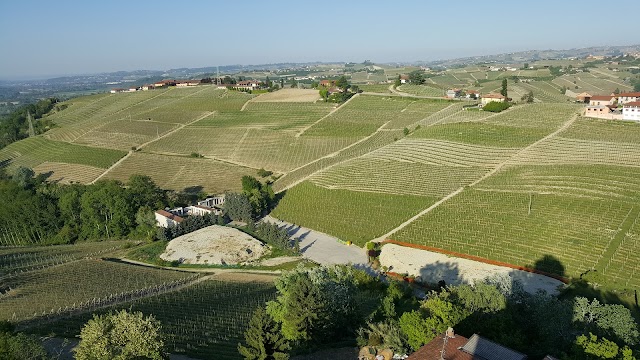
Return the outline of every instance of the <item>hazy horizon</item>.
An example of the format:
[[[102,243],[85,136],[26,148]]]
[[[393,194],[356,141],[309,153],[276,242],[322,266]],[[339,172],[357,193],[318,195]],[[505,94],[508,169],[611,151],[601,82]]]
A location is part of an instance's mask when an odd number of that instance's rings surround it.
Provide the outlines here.
[[[544,0],[534,5],[506,2],[502,9],[484,8],[480,3],[469,6],[443,3],[429,4],[412,1],[391,4],[377,1],[340,3],[334,0],[319,4],[301,4],[293,1],[225,3],[193,2],[188,6],[165,1],[143,1],[130,3],[118,0],[106,3],[68,1],[50,9],[50,1],[0,2],[0,48],[4,50],[0,62],[0,79],[9,80],[41,79],[50,77],[123,71],[206,67],[220,65],[349,61],[361,62],[367,59],[379,63],[425,61],[533,50],[558,50],[596,46],[636,45],[634,24],[621,22],[613,24],[605,22],[587,23],[602,3],[593,1],[582,2],[580,6]],[[616,6],[630,13],[640,12],[640,4],[636,1],[622,1]],[[48,11],[32,11],[46,6]]]

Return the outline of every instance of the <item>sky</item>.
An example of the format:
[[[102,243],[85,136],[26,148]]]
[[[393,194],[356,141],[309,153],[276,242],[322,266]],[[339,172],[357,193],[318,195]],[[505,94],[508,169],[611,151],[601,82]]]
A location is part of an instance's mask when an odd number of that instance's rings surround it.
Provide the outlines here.
[[[618,0],[607,10],[607,3],[586,0],[580,1],[471,1],[331,0],[315,1],[241,0],[126,0],[95,1],[91,0],[0,0],[0,79],[16,79],[143,69],[152,70],[237,64],[260,64],[284,62],[342,61],[404,62],[442,59],[537,49],[564,49],[606,45],[634,45],[640,43],[639,27],[632,21],[623,21],[624,14],[640,14],[640,0]]]

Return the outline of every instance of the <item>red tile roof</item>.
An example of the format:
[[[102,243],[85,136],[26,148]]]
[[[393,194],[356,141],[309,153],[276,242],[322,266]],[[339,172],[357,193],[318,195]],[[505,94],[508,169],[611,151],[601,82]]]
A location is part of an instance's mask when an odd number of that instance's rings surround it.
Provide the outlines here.
[[[492,98],[501,99],[505,99],[505,97],[503,95],[494,93],[490,93],[482,96],[484,98]]]
[[[179,223],[183,221],[184,219],[179,216],[172,214],[164,210],[157,210],[156,213]]]
[[[430,342],[419,349],[408,357],[406,360],[440,360],[445,334],[440,334]],[[473,355],[468,354],[458,350],[468,342],[468,339],[460,335],[456,335],[452,338],[448,338],[445,348],[443,359],[446,360],[472,360],[474,359]]]
[[[598,101],[610,101],[615,96],[607,95],[595,95],[590,98],[591,101],[595,100]]]
[[[640,101],[633,101],[635,102],[630,102],[623,105],[625,107],[640,107]]]
[[[627,93],[619,93],[618,96],[621,97],[640,97],[640,92],[631,92]]]

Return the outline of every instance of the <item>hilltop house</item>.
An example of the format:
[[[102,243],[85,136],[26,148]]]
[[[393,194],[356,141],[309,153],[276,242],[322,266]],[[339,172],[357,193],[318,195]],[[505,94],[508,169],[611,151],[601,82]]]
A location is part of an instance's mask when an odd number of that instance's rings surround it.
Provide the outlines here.
[[[477,99],[480,97],[480,93],[478,91],[474,90],[467,90],[466,93],[466,98],[469,99],[474,98],[472,99]]]
[[[153,85],[156,87],[171,86],[175,86],[176,84],[176,80],[164,80],[157,82]]]
[[[620,93],[617,95],[618,99],[618,103],[623,105],[631,102],[635,102],[640,101],[640,92],[631,92],[627,93]]]
[[[327,80],[325,79],[320,81],[319,85],[325,87],[331,87],[335,85],[335,80]]]
[[[488,93],[490,94],[483,95],[481,99],[481,103],[483,107],[484,106],[491,102],[505,102],[506,98],[503,95],[495,93]]]
[[[176,226],[181,223],[184,219],[182,217],[173,214],[165,210],[157,210],[155,213],[155,217],[157,225],[166,228]]]
[[[181,81],[176,81],[175,86],[178,87],[182,87],[195,86],[200,85],[201,81],[199,80],[179,80]]]
[[[410,76],[402,74],[404,75],[400,75],[400,80],[401,84],[405,84],[410,82],[410,81],[409,77]]]
[[[455,334],[452,328],[449,328],[445,334],[441,334],[409,356],[406,360],[476,360],[480,359],[485,360],[526,360],[528,356],[498,344],[475,334],[468,338]]]
[[[111,89],[110,93],[120,93],[128,91],[128,89],[118,88],[114,88],[116,89]]]
[[[640,101],[636,101],[632,102],[629,102],[623,105],[622,115],[622,119],[625,120],[640,121]]]

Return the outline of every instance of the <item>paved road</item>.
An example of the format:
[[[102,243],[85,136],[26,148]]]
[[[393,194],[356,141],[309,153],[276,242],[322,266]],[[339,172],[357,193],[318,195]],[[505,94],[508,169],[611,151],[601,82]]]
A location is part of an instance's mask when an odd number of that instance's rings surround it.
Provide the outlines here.
[[[331,236],[320,232],[279,220],[270,216],[266,216],[263,220],[286,227],[293,238],[299,239],[300,248],[303,256],[324,265],[335,264],[348,264],[361,265],[368,268],[365,250],[355,245],[347,246],[338,242],[337,238]]]

